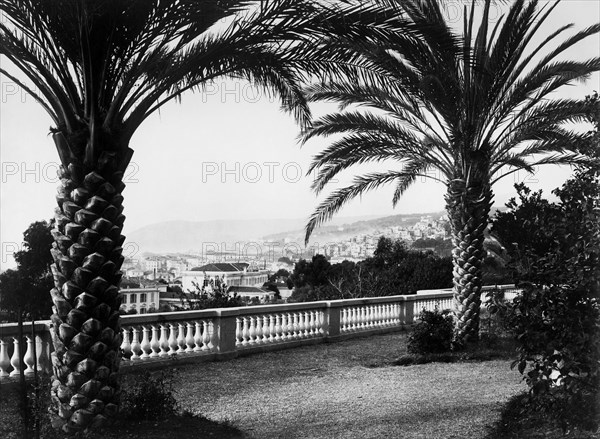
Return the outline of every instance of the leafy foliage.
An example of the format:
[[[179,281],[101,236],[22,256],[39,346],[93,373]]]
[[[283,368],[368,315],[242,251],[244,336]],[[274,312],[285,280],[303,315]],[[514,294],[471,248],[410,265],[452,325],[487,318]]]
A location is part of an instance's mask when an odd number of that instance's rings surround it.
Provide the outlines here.
[[[417,354],[440,353],[451,351],[451,344],[453,332],[453,318],[448,310],[441,311],[437,308],[433,311],[423,310],[420,316],[420,322],[414,326],[409,336],[407,349],[409,353]]]
[[[373,256],[357,263],[349,261],[332,264],[322,255],[315,255],[311,261],[301,260],[297,263],[290,279],[294,283],[293,301],[303,301],[330,300],[364,297],[372,297],[405,294],[414,294],[421,289],[446,288],[451,286],[451,259],[440,257],[430,251],[424,252],[407,249],[405,244],[400,240],[395,241],[389,238],[381,237]]]
[[[177,413],[179,408],[173,392],[173,388],[175,377],[174,370],[152,373],[145,369],[142,374],[134,376],[127,376],[128,380],[122,391],[122,414],[130,419],[141,420],[162,420],[167,419]]]
[[[374,295],[414,294],[421,289],[447,288],[452,286],[452,262],[450,257],[441,257],[430,251],[423,252],[408,249],[403,241],[382,237],[378,241],[377,247],[372,258],[368,258],[361,263],[366,271],[372,273],[374,277],[372,284]]]
[[[50,271],[50,265],[52,261],[50,250],[53,239],[50,232],[52,225],[43,220],[31,224],[24,233],[23,249],[13,254],[17,264],[17,270],[7,270],[0,274],[0,309],[7,311],[11,320],[16,320],[16,316],[20,309],[27,316],[37,319],[44,319],[50,316],[52,303],[49,292],[53,285],[53,281]]]
[[[531,397],[527,405],[533,410],[547,413],[549,418],[566,430],[576,427],[589,430],[596,430],[600,424],[597,402],[600,392],[600,165],[599,101],[597,94],[587,98],[596,108],[589,116],[596,129],[581,146],[582,151],[590,157],[588,163],[578,168],[574,176],[553,193],[559,197],[559,203],[551,203],[542,199],[540,193],[532,193],[524,187],[518,187],[521,202],[510,201],[508,211],[497,215],[493,230],[511,253],[523,293],[504,309],[506,323],[515,333],[520,344],[519,357],[513,364],[521,372],[530,388]],[[523,241],[513,246],[513,236],[517,236]]]
[[[192,309],[196,310],[217,308],[236,307],[244,306],[243,300],[236,293],[230,294],[227,290],[227,286],[220,278],[215,279],[211,279],[207,287],[194,282],[195,291],[188,291],[188,294],[180,293],[181,303],[186,305],[186,309]]]

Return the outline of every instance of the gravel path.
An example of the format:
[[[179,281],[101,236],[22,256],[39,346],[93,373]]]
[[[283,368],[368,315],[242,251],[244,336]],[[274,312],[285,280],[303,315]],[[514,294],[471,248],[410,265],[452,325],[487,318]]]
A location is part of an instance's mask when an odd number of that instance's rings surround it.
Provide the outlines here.
[[[375,363],[382,364],[384,359],[391,360],[405,351],[406,334],[384,335],[250,356],[220,363],[204,363],[182,367],[178,395],[183,407],[217,421],[228,421],[252,438],[303,438],[342,439],[365,438],[428,438],[484,438],[487,426],[498,418],[501,406],[509,397],[526,389],[517,372],[509,370],[509,360],[455,363],[438,363],[405,367],[392,366],[368,367]]]

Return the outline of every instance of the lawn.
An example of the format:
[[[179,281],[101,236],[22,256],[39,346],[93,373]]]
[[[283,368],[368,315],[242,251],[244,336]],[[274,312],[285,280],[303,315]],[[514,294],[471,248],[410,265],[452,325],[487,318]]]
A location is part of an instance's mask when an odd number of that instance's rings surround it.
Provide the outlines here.
[[[191,413],[204,416],[210,421],[189,417],[178,417],[165,422],[147,422],[131,424],[127,429],[122,425],[115,431],[104,433],[102,437],[157,438],[172,434],[179,438],[215,437],[276,438],[428,438],[485,438],[490,425],[498,420],[502,406],[509,398],[526,389],[517,372],[509,370],[509,359],[422,364],[409,366],[392,366],[391,361],[406,352],[406,332],[363,338],[244,357],[225,362],[196,364],[180,366],[173,360],[175,394],[181,408]],[[0,437],[15,437],[15,395],[0,388]],[[210,420],[226,424],[219,426]]]

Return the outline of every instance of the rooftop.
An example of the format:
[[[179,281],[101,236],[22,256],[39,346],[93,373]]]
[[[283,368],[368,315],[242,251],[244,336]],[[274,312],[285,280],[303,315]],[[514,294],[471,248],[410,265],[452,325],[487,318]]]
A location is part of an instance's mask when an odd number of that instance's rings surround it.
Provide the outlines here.
[[[247,263],[211,263],[198,267],[192,268],[191,271],[212,272],[238,272],[243,271],[250,265]]]

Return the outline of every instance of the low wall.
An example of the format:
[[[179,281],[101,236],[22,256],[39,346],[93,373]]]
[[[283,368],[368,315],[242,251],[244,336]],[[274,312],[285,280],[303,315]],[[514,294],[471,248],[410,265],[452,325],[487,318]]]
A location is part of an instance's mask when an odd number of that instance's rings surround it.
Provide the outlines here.
[[[122,316],[122,371],[134,367],[160,367],[176,358],[179,362],[224,360],[253,353],[284,349],[310,344],[335,341],[353,337],[400,330],[413,324],[422,310],[452,309],[452,289],[418,291],[417,295],[407,295],[328,301],[256,306]],[[16,323],[0,324],[0,383],[17,380],[22,366],[26,376],[32,376],[35,368],[44,373],[51,371],[50,358],[52,347],[49,331],[50,321],[41,321],[32,326],[30,322],[24,324],[25,354],[21,365],[19,353],[18,327]],[[484,287],[482,291],[482,302],[488,290],[496,288],[503,290],[507,299],[512,299],[518,292],[512,284],[496,287]]]

